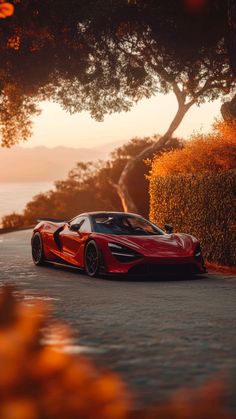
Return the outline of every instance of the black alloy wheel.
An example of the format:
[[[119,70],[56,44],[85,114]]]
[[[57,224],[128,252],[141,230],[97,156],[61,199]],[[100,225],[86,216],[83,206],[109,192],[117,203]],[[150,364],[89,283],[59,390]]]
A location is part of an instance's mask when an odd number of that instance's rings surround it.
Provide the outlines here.
[[[44,256],[42,239],[40,233],[35,233],[32,239],[32,258],[35,265],[43,265],[44,261]]]
[[[100,266],[100,262],[99,251],[96,242],[93,240],[88,242],[85,249],[85,270],[87,274],[91,277],[94,277],[98,275]]]

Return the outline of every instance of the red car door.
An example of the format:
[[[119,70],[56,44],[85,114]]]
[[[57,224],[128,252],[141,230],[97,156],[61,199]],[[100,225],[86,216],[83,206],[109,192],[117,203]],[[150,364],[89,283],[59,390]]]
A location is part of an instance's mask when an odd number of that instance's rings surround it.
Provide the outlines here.
[[[60,234],[60,238],[61,246],[62,257],[66,260],[71,263],[75,263],[76,265],[83,266],[84,245],[87,239],[89,233],[91,232],[90,223],[87,217],[78,217],[68,223]]]

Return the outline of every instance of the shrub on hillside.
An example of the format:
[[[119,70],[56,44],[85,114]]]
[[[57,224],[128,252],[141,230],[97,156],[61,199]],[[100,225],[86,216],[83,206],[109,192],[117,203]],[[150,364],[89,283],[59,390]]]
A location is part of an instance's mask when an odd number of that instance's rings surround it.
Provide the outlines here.
[[[22,227],[24,224],[24,218],[22,214],[19,214],[14,212],[11,214],[7,215],[2,218],[2,221],[3,227],[7,229],[18,228]]]
[[[108,161],[88,162],[78,162],[76,166],[68,174],[67,179],[55,182],[55,189],[47,192],[36,195],[26,206],[22,214],[10,214],[2,218],[3,228],[23,226],[29,226],[36,223],[37,218],[49,217],[69,219],[80,213],[97,210],[109,210],[117,211],[122,210],[122,205],[115,186],[126,163],[129,158],[137,154],[149,145],[153,144],[154,138],[135,138],[115,150]],[[143,200],[144,190],[140,187],[138,193],[134,192],[136,205],[142,208],[147,214],[149,205],[148,198]],[[140,185],[140,178],[147,182],[144,176],[144,171],[148,169],[145,164],[144,167],[139,167],[135,175],[136,182]],[[130,185],[132,190],[133,181],[131,178]],[[148,183],[146,186],[148,196]]]

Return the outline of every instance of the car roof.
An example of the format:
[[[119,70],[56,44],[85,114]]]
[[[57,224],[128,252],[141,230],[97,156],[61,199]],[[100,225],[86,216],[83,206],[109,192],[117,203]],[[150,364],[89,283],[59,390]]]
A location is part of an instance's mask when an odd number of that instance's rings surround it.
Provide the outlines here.
[[[109,211],[96,211],[94,212],[89,212],[80,214],[76,217],[85,216],[112,216],[117,215],[136,216],[141,217],[140,215],[132,213],[125,212]]]

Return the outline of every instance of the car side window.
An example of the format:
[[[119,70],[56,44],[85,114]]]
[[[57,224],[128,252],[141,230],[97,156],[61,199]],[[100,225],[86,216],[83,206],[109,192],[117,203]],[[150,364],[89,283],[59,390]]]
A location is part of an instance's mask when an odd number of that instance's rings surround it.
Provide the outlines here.
[[[90,220],[87,218],[85,218],[84,221],[79,230],[80,233],[87,233],[91,232],[91,227]]]

